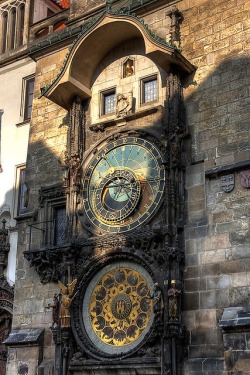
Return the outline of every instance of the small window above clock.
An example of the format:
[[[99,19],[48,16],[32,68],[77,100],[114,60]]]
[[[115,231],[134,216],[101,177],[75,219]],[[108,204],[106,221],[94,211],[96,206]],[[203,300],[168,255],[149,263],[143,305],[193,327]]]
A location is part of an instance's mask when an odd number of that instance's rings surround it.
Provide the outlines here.
[[[101,116],[103,115],[107,115],[115,113],[116,107],[116,90],[114,89],[111,89],[101,92]]]
[[[141,81],[141,104],[152,102],[158,100],[158,83],[157,76],[149,76],[151,77],[143,78]]]

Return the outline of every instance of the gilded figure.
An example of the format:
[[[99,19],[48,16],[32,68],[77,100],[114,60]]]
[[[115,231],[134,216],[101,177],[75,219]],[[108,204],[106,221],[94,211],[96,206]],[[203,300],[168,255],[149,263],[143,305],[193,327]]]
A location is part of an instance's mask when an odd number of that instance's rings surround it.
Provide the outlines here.
[[[125,75],[126,77],[130,76],[134,74],[133,61],[129,60],[126,63],[125,71]]]
[[[74,289],[77,282],[77,278],[69,284],[66,285],[68,286],[63,285],[60,281],[58,281],[61,291],[62,294],[60,306],[60,312],[59,316],[61,324],[61,327],[69,327],[70,325],[70,308],[72,300],[74,297]]]

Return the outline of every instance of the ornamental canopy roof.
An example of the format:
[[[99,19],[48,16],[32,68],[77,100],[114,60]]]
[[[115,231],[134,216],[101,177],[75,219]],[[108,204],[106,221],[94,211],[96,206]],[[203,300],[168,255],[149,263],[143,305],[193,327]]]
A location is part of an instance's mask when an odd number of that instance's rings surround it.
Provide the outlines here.
[[[42,94],[65,109],[69,109],[73,98],[77,95],[83,99],[91,98],[91,81],[97,67],[107,53],[117,46],[131,39],[140,38],[144,46],[145,55],[167,72],[173,66],[185,73],[190,73],[196,69],[181,53],[182,52],[153,33],[144,22],[144,21],[135,15],[127,14],[110,14],[105,12],[99,19],[92,22],[81,32],[71,46],[60,72],[52,84],[46,87],[42,90]]]

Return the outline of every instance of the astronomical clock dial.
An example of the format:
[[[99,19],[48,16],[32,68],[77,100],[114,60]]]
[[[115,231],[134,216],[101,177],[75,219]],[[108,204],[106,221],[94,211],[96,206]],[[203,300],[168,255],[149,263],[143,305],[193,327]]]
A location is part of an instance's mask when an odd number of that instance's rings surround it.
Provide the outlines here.
[[[153,282],[151,277],[145,269],[139,265],[123,261],[122,262],[110,264],[98,272],[87,287],[83,301],[83,323],[88,337],[95,346],[104,353],[116,356],[134,349],[139,345],[148,333],[153,322],[153,305],[152,298]]]
[[[165,171],[163,165],[163,160],[159,150],[151,141],[136,137],[128,136],[109,143],[99,149],[86,168],[83,180],[83,199],[85,212],[89,222],[89,226],[102,231],[116,233],[123,233],[135,229],[148,221],[159,206],[164,191],[165,177]]]

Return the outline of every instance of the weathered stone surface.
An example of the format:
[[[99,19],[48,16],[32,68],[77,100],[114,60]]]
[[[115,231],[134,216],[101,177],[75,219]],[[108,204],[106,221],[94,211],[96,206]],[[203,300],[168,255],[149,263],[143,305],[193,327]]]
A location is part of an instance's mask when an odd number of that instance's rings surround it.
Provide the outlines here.
[[[199,276],[200,274],[200,267],[198,266],[188,266],[190,267],[186,267],[184,272],[185,278],[186,280],[191,278],[195,278]]]
[[[195,311],[195,326],[197,330],[204,330],[215,329],[217,326],[216,310],[214,309],[204,309],[206,310],[201,309],[197,311]]]
[[[217,329],[209,329],[211,330],[206,329],[200,330],[198,329],[194,332],[196,333],[191,334],[191,345],[196,345],[200,346],[204,345],[205,342],[209,342],[213,343],[222,344],[222,335],[221,330]]]
[[[246,348],[246,341],[245,334],[243,334],[238,332],[236,333],[223,334],[223,340],[224,346],[226,350],[245,350]]]
[[[211,344],[207,345],[202,345],[194,346],[190,346],[190,352],[189,354],[190,358],[215,358],[222,357],[224,352],[224,350],[222,346],[218,344],[218,345]]]
[[[208,371],[208,373],[215,374],[217,372],[218,374],[222,372],[219,371],[223,371],[224,367],[224,360],[222,358],[220,359],[213,360],[209,359],[205,359],[203,363],[203,369],[204,371]]]
[[[232,284],[231,277],[228,275],[219,275],[221,276],[217,276],[213,277],[211,276],[207,278],[207,281],[206,286],[208,290],[211,289],[225,289],[230,288]]]
[[[188,292],[190,293],[185,293],[183,297],[183,310],[195,310],[199,309],[199,293],[197,292]]]
[[[223,290],[217,289],[219,290],[214,290],[203,292],[203,290],[200,294],[200,308],[204,309],[208,308],[209,309],[214,308],[218,308],[229,305],[228,304],[229,298],[229,293],[228,289],[225,290],[221,289]]]
[[[190,292],[192,292],[200,290],[206,290],[206,279],[200,278],[194,278],[192,279],[188,279],[186,280],[184,285],[185,291]]]
[[[203,277],[208,276],[216,276],[220,274],[221,272],[221,265],[219,263],[216,263],[212,264],[203,265],[199,268],[201,268],[201,274]]]

